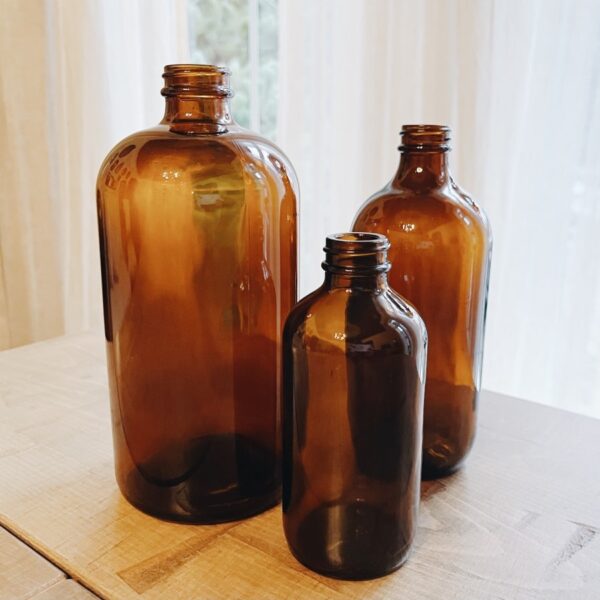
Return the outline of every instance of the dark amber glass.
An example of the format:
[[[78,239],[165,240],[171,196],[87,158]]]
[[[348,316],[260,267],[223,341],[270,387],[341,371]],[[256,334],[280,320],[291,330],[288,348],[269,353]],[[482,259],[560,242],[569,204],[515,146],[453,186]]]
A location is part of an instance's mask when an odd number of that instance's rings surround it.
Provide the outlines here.
[[[296,297],[296,178],[287,158],[272,143],[235,125],[229,110],[229,75],[227,69],[198,65],[172,65],[165,69],[166,114],[159,126],[127,137],[112,150],[99,170],[97,195],[107,348],[117,480],[124,495],[134,505],[151,514],[175,520],[213,522],[243,518],[274,505],[280,497],[280,439],[279,410],[281,330]]]
[[[391,263],[390,282],[393,288],[414,305],[424,319],[429,335],[428,363],[424,413],[423,457],[423,476],[427,478],[448,474],[458,468],[471,448],[475,436],[477,399],[480,387],[484,326],[491,252],[491,233],[488,221],[483,211],[453,180],[448,170],[449,132],[448,127],[433,125],[408,125],[403,127],[400,166],[395,176],[387,186],[369,198],[360,210],[353,225],[353,230],[379,232],[388,236],[391,243],[389,254]]]
[[[338,578],[357,579],[377,577],[394,570],[406,560],[416,528],[421,462],[422,413],[426,352],[426,332],[421,318],[408,303],[388,287],[386,250],[389,244],[383,235],[355,233],[327,237],[324,285],[298,303],[289,316],[284,330],[283,489],[283,521],[288,544],[298,560],[315,571]]]

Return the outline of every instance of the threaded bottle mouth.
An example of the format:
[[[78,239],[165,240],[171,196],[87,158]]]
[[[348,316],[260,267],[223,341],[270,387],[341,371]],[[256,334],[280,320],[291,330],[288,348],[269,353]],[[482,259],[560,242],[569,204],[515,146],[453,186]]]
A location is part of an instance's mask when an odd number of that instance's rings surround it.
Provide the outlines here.
[[[389,241],[386,236],[380,234],[363,232],[351,232],[327,235],[324,250],[326,257],[322,264],[322,268],[327,272],[346,275],[363,276],[373,275],[389,271],[390,265],[387,259],[387,251],[390,245]]]
[[[230,87],[230,70],[226,67],[198,64],[174,64],[165,66],[163,74],[165,85],[160,92],[164,96],[201,97],[232,97],[233,93]]]
[[[419,124],[411,124],[407,125],[403,125],[400,133],[402,142],[398,149],[402,151],[439,152],[445,152],[450,150],[450,127],[443,125]]]

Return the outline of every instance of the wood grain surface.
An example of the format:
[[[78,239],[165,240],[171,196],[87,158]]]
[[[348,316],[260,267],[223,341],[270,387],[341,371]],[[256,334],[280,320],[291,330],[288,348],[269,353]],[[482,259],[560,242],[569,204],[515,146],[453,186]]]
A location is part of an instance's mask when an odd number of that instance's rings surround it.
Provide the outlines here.
[[[4,529],[0,527],[0,598],[9,598],[22,599],[29,598],[63,580],[65,575],[59,570]]]
[[[43,600],[92,600],[96,597],[73,580],[67,580],[65,573],[53,565],[40,555],[3,528],[0,527],[0,600],[24,600],[28,599]]]
[[[76,582],[70,579],[65,579],[40,593],[37,595],[33,596],[32,600],[96,600],[99,598],[87,590]]]
[[[103,340],[97,333],[48,341],[0,353],[0,523],[64,571],[104,599],[161,598],[169,599],[368,598],[415,600],[514,600],[600,600],[600,421],[489,392],[482,393],[478,439],[465,469],[452,477],[423,484],[419,531],[413,553],[406,566],[390,576],[369,582],[342,582],[309,572],[292,558],[284,541],[279,508],[243,522],[213,526],[180,525],[156,520],[132,508],[119,494],[113,475],[109,409]],[[56,597],[47,582],[61,572],[35,561],[7,571],[14,585],[40,585],[43,600],[68,597],[69,590]],[[57,582],[67,590],[74,582]]]

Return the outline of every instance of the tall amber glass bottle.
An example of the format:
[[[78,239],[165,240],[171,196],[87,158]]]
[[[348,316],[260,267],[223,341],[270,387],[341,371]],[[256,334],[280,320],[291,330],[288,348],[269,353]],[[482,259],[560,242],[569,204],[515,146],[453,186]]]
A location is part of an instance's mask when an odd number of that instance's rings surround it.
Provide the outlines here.
[[[429,335],[428,364],[424,414],[423,477],[435,477],[450,473],[459,466],[471,448],[475,434],[477,398],[480,387],[484,326],[491,252],[491,233],[485,213],[452,179],[448,168],[449,132],[448,127],[433,125],[405,125],[402,130],[401,160],[397,173],[388,185],[368,199],[359,212],[353,225],[353,230],[379,232],[388,236],[391,246],[389,254],[392,265],[390,280],[392,287],[414,305],[424,319]]]
[[[359,579],[377,577],[398,568],[406,559],[415,532],[420,486],[422,411],[427,336],[422,320],[412,307],[388,287],[386,251],[389,243],[383,235],[364,233],[330,235],[326,240],[325,284],[297,304],[287,319],[284,334],[283,521],[288,544],[297,559],[313,570],[338,578]]]
[[[200,65],[173,65],[165,67],[165,117],[157,127],[131,135],[109,153],[99,173],[97,195],[107,348],[117,480],[126,499],[144,511],[164,518],[198,522],[215,522],[242,518],[272,506],[280,497],[280,446],[279,407],[281,329],[296,297],[296,178],[287,158],[272,143],[235,125],[229,110],[229,72],[223,68]]]

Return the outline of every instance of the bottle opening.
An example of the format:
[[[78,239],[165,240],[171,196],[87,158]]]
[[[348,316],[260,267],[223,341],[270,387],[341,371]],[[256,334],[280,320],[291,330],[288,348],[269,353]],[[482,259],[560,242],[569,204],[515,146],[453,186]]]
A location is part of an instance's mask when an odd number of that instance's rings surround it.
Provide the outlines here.
[[[166,85],[161,91],[162,96],[185,96],[232,97],[233,93],[230,87],[230,70],[226,67],[198,64],[174,64],[165,66],[163,76]]]
[[[327,236],[324,249],[326,258],[322,265],[323,269],[331,273],[361,276],[366,276],[389,271],[391,265],[387,260],[387,251],[390,245],[389,241],[386,236],[373,233],[359,232],[331,234]]]
[[[336,253],[372,253],[387,250],[389,246],[388,238],[380,234],[361,232],[356,233],[341,233],[328,235],[326,239],[325,252]]]
[[[402,142],[398,149],[402,151],[444,152],[450,150],[450,127],[443,125],[413,124],[403,126],[400,133]]]

